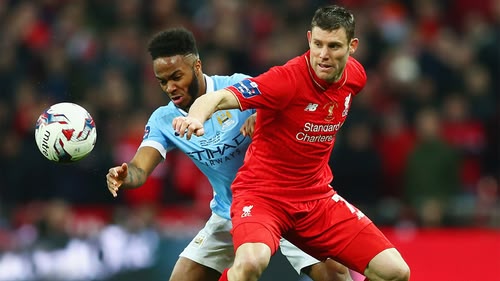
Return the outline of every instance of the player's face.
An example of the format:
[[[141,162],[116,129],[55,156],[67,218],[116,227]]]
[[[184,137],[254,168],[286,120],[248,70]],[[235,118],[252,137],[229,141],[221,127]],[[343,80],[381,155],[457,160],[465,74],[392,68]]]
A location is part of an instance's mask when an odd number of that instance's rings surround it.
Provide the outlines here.
[[[176,55],[169,57],[161,57],[154,60],[153,65],[155,75],[162,89],[176,106],[187,111],[197,97],[201,95],[200,87],[203,77],[201,70],[201,64],[200,60],[191,55],[189,56]]]
[[[358,42],[358,38],[353,38],[349,42],[344,28],[340,28],[332,31],[324,30],[318,27],[314,27],[307,34],[310,50],[310,59],[312,67],[318,77],[330,83],[338,81],[341,77],[349,56],[355,52]]]

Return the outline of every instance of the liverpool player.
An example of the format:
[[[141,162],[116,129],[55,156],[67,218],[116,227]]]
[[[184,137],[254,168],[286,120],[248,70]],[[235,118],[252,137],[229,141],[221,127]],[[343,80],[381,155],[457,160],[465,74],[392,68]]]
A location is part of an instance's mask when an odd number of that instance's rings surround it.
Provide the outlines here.
[[[338,5],[318,8],[312,20],[311,30],[307,32],[309,51],[282,66],[274,67],[258,77],[246,79],[234,85],[199,98],[191,107],[188,116],[175,118],[172,126],[180,136],[189,139],[194,135],[200,136],[205,133],[204,123],[216,110],[238,108],[242,110],[257,108],[257,118],[253,140],[246,153],[244,164],[239,170],[232,185],[233,199],[231,210],[233,242],[236,249],[236,256],[233,266],[224,272],[220,280],[257,280],[267,266],[271,256],[276,252],[281,235],[319,260],[334,259],[366,276],[368,280],[408,280],[410,273],[408,266],[400,254],[369,218],[339,195],[329,184],[332,180],[332,173],[328,165],[336,134],[346,119],[353,98],[359,93],[366,83],[366,76],[363,66],[351,56],[358,46],[358,39],[354,37],[355,24],[353,14]]]

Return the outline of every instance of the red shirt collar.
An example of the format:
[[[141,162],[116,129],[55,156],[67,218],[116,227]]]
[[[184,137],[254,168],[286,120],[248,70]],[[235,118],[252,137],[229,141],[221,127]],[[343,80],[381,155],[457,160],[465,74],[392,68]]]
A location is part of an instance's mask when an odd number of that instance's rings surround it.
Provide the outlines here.
[[[344,70],[341,77],[338,81],[333,83],[329,83],[326,81],[320,78],[318,78],[310,62],[310,51],[308,51],[304,54],[304,58],[306,62],[308,71],[311,78],[315,85],[324,91],[331,87],[335,89],[341,88],[346,82],[347,80],[347,66]]]

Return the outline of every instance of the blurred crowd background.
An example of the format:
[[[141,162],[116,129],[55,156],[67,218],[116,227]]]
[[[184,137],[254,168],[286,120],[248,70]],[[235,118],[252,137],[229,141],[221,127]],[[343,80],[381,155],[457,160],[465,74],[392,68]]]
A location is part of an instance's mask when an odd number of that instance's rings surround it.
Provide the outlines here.
[[[332,184],[344,198],[356,205],[381,226],[440,227],[500,227],[500,141],[498,135],[500,131],[500,0],[455,0],[443,1],[421,0],[346,0],[340,1],[300,0],[254,1],[220,0],[203,1],[195,0],[73,0],[7,1],[0,1],[0,215],[0,252],[18,252],[35,247],[45,249],[56,248],[73,237],[90,239],[109,232],[144,233],[150,242],[156,234],[191,237],[210,214],[208,203],[212,195],[209,183],[185,155],[173,151],[139,190],[121,192],[116,199],[106,189],[105,175],[110,167],[131,159],[141,141],[145,122],[154,109],[169,102],[153,75],[151,60],[146,50],[149,39],[162,29],[181,25],[193,31],[197,40],[205,73],[222,75],[236,72],[257,75],[274,65],[279,65],[307,50],[306,34],[314,11],[319,5],[331,3],[344,5],[354,12],[357,21],[356,36],[361,40],[355,56],[366,67],[368,84],[354,101],[347,121],[340,132],[330,162],[335,178]],[[75,102],[85,107],[95,119],[98,132],[97,144],[90,156],[80,162],[67,165],[51,163],[38,151],[34,139],[34,124],[41,112],[50,105],[62,101]],[[131,239],[123,239],[122,247]]]

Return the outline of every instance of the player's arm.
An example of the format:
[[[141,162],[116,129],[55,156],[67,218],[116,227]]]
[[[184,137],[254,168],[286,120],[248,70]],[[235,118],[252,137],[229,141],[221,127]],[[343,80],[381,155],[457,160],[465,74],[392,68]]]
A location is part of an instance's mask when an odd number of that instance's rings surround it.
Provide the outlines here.
[[[239,109],[240,105],[238,99],[228,90],[222,89],[212,93],[206,94],[196,99],[190,108],[188,116],[184,117],[178,117],[173,120],[173,127],[180,137],[186,135],[186,139],[190,139],[193,133],[197,136],[203,135],[204,133],[203,123],[210,118],[210,117],[215,111],[225,109]]]
[[[147,178],[155,168],[163,159],[159,151],[151,147],[141,147],[129,163],[124,163],[119,166],[110,168],[106,176],[108,189],[113,196],[116,197],[117,193],[120,188],[135,188],[143,185]]]

